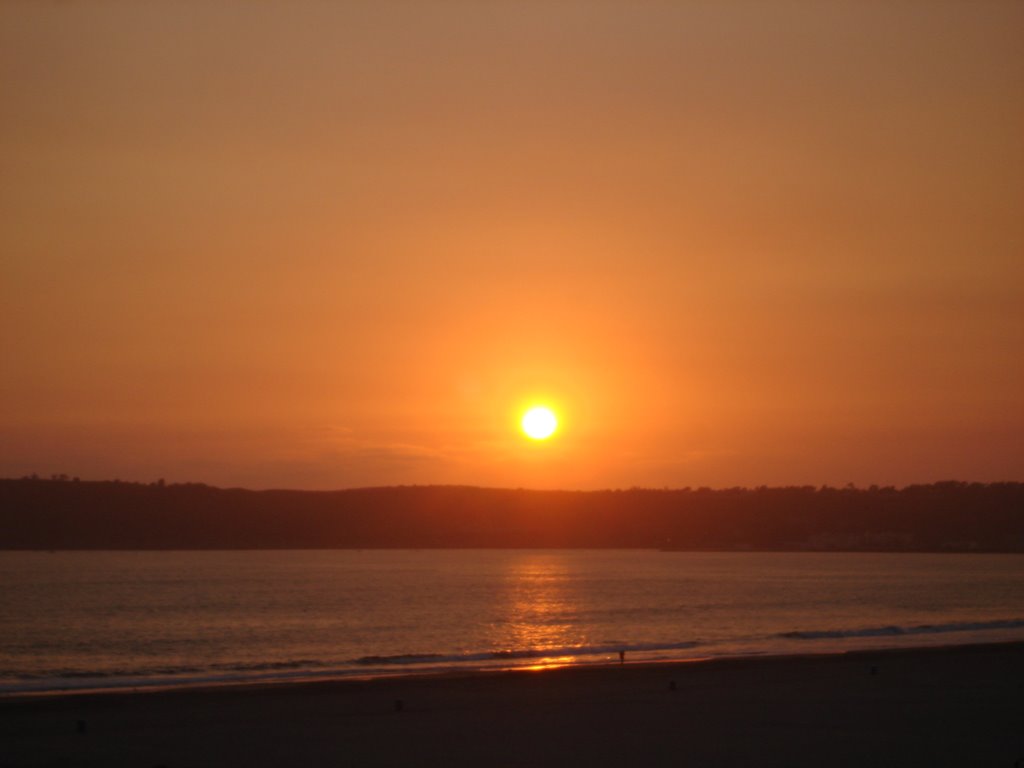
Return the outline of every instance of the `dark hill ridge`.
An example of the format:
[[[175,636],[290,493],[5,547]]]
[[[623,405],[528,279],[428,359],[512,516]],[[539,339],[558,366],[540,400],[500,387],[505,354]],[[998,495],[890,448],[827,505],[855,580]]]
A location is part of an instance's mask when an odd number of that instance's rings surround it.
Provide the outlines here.
[[[593,492],[537,491],[450,486],[389,487],[322,492],[306,491],[222,489],[199,484],[153,484],[0,478],[0,549],[177,549],[306,548],[621,547],[742,550],[965,551],[1024,552],[1024,484],[946,482],[902,488],[805,487],[597,491]]]

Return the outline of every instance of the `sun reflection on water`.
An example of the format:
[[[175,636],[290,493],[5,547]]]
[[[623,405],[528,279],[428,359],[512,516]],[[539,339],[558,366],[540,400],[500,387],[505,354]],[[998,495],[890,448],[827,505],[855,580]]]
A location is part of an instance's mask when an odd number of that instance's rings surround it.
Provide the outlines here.
[[[556,651],[550,656],[537,660],[530,668],[547,668],[571,662],[573,657],[564,655],[564,649],[583,646],[588,638],[579,629],[579,612],[572,585],[573,576],[564,559],[552,554],[525,554],[511,563],[506,579],[506,614],[497,629],[496,641],[508,651]]]
[[[570,665],[577,660],[571,656],[559,656],[557,657],[543,658],[532,664],[522,667],[525,671],[542,671],[554,669]]]

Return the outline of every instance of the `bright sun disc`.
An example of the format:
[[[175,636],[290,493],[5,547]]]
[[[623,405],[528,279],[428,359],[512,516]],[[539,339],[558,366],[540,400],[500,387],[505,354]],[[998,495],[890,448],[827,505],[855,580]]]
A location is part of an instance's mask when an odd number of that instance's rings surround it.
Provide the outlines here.
[[[542,440],[551,436],[557,428],[557,417],[548,407],[538,406],[529,409],[522,417],[521,426],[524,433],[529,437],[536,440]]]

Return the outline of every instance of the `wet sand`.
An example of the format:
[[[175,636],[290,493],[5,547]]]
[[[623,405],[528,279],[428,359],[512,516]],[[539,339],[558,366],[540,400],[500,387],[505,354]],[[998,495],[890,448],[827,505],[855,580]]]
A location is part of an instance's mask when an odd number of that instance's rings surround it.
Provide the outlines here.
[[[0,700],[0,768],[36,766],[162,766],[177,768],[212,766],[1002,766],[1024,766],[1024,643],[832,655],[601,667],[213,689]]]

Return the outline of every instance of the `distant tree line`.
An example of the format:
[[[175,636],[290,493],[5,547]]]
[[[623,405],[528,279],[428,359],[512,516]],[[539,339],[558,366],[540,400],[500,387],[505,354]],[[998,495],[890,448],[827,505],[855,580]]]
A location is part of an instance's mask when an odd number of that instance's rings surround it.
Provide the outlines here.
[[[193,549],[557,547],[578,548],[626,547],[710,550],[915,551],[1024,552],[1024,483],[970,483],[954,481],[904,487],[776,487],[660,490],[640,489],[587,492],[514,490],[453,486],[403,486],[326,492],[224,489],[197,484],[68,481],[64,475],[53,478],[0,479],[0,549]]]

